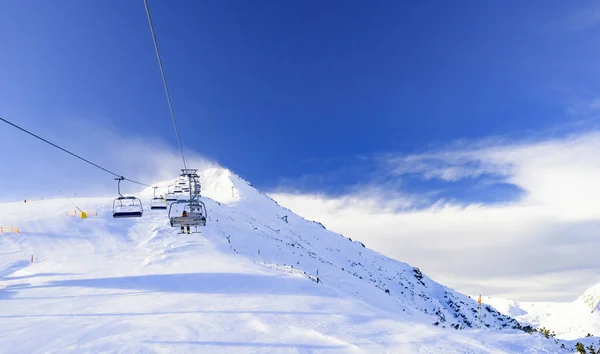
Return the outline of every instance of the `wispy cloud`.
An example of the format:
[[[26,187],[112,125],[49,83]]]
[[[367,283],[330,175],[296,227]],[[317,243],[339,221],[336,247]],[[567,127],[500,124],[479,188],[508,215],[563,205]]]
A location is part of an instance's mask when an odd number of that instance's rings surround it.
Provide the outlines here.
[[[569,12],[562,18],[543,27],[542,30],[547,31],[583,31],[598,27],[600,24],[600,5],[595,1],[590,1],[589,5],[585,5]],[[570,3],[573,4],[581,4],[579,3]]]
[[[389,194],[383,189],[333,198],[322,195],[276,193],[271,196],[285,206],[308,218],[323,222],[328,228],[360,240],[380,252],[420,267],[438,280],[468,293],[482,293],[525,300],[559,299],[568,301],[593,283],[600,282],[595,254],[600,244],[600,132],[594,132],[555,139],[514,143],[500,140],[456,145],[451,148],[405,156],[387,156],[378,158],[400,178],[410,175],[455,182],[487,175],[526,191],[521,198],[508,203],[489,205],[482,203],[459,205],[454,202],[441,200],[425,208],[410,208],[418,197],[406,191],[407,199],[401,191]],[[568,284],[569,288],[554,292],[552,285]],[[388,207],[395,202],[410,207],[403,210]],[[534,279],[545,279],[542,284]]]
[[[134,134],[122,135],[104,122],[95,122],[91,120],[73,119],[66,122],[52,122],[55,130],[49,131],[39,127],[29,127],[34,131],[53,142],[113,172],[134,180],[149,184],[174,178],[179,174],[182,167],[181,157],[176,147],[168,144],[158,137],[153,139],[143,138]],[[16,173],[5,173],[0,176],[0,186],[11,186],[0,195],[1,200],[9,200],[60,196],[59,189],[69,194],[92,196],[110,196],[116,194],[116,183],[111,175],[85,163],[55,148],[45,144],[17,131],[4,130],[0,143],[0,151],[11,151],[6,155],[7,165],[14,167]],[[218,166],[218,164],[192,150],[187,149],[186,154],[187,164],[193,168],[203,169]],[[137,193],[145,187],[125,182],[123,189],[126,193]]]
[[[596,27],[600,25],[600,7],[597,2],[594,2],[593,5],[579,10],[570,15],[567,19],[563,22],[566,29],[574,31],[587,30]]]

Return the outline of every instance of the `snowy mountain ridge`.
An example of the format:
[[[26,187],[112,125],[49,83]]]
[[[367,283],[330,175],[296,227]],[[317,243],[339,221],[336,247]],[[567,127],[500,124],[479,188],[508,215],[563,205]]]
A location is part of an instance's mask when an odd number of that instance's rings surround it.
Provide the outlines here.
[[[417,268],[387,257],[369,249],[362,243],[329,231],[320,223],[306,220],[280,205],[271,198],[255,189],[246,181],[237,175],[226,169],[209,169],[202,172],[200,178],[208,197],[225,204],[240,203],[259,203],[272,213],[269,221],[277,226],[265,223],[262,228],[257,225],[252,226],[255,232],[263,237],[279,238],[281,252],[292,251],[285,257],[276,257],[275,261],[290,264],[308,273],[315,273],[315,266],[306,266],[300,262],[305,257],[311,257],[321,273],[320,278],[329,283],[326,275],[341,271],[346,276],[353,276],[353,280],[373,286],[395,301],[401,306],[398,310],[414,312],[416,310],[429,317],[433,325],[458,329],[478,327],[477,318],[478,305],[475,300],[437,283],[423,273]],[[500,313],[490,306],[483,306],[482,311],[481,326],[495,329],[518,328],[519,324],[513,319]],[[312,240],[293,231],[293,225],[308,228],[306,235],[315,235]],[[351,245],[345,253],[341,253],[339,246],[347,242]],[[228,194],[230,187],[233,187],[233,194]]]
[[[498,309],[501,312],[515,318],[522,323],[531,325],[535,327],[545,327],[555,332],[558,339],[559,338],[571,340],[584,337],[589,334],[596,335],[600,335],[600,314],[598,311],[600,308],[600,283],[584,290],[578,298],[571,302],[520,302],[504,299],[487,297],[483,301]]]
[[[578,299],[579,300],[589,307],[592,313],[598,311],[600,308],[600,284],[596,284],[596,285],[591,287],[587,289],[582,293]]]

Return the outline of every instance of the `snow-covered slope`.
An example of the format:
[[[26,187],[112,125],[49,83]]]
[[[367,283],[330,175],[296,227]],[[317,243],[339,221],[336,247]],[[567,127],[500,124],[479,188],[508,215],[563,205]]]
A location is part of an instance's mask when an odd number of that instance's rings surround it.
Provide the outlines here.
[[[545,327],[556,332],[557,338],[574,339],[584,337],[589,334],[596,335],[600,335],[600,283],[587,289],[574,302],[519,302],[496,298],[486,298],[486,302],[493,306],[503,313],[513,317],[524,323],[530,324],[535,327]]]
[[[285,209],[228,170],[216,168],[201,172],[203,198],[209,212],[207,225],[200,234],[182,235],[169,226],[165,211],[146,210],[143,218],[112,219],[110,198],[73,200],[84,210],[95,210],[99,214],[86,219],[65,216],[74,206],[67,200],[51,200],[0,205],[0,225],[18,225],[22,234],[0,233],[0,352],[17,353],[84,352],[275,352],[279,353],[340,352],[380,353],[393,352],[463,353],[516,352],[556,353],[559,349],[553,341],[511,329],[517,322],[485,306],[482,317],[483,330],[467,329],[476,325],[476,301],[437,283],[411,266],[388,258]],[[154,192],[149,189],[140,193],[147,203]]]
[[[331,232],[316,222],[309,222],[279,205],[269,197],[259,192],[242,179],[227,170],[216,169],[203,172],[201,179],[207,187],[205,195],[220,202],[236,206],[236,213],[242,212],[243,216],[235,218],[231,209],[225,209],[229,217],[215,220],[225,234],[230,237],[236,250],[248,256],[257,255],[259,250],[263,260],[273,263],[293,266],[315,276],[318,269],[320,280],[337,289],[343,289],[349,294],[362,298],[367,294],[372,299],[372,290],[380,290],[378,297],[388,297],[383,303],[391,305],[390,310],[407,312],[424,316],[424,320],[443,327],[465,328],[477,326],[477,302],[435,282],[415,268],[384,256],[367,248],[361,243]],[[482,325],[493,328],[511,328],[517,325],[516,321],[487,306],[483,311]],[[240,221],[251,227],[252,237],[237,237],[235,230]],[[266,249],[259,249],[263,244]]]

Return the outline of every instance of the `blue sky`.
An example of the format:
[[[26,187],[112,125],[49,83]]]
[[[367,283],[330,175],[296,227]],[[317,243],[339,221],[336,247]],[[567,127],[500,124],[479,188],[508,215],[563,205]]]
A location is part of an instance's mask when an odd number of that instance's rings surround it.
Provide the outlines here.
[[[599,7],[594,1],[483,1],[375,1],[149,1],[184,147],[228,167],[263,190],[291,190],[340,194],[358,185],[380,182],[421,193],[433,189],[441,196],[466,200],[501,201],[522,195],[516,186],[482,183],[482,176],[458,183],[405,178],[401,183],[380,168],[376,157],[387,154],[409,154],[449,144],[459,139],[476,140],[488,137],[522,138],[532,134],[555,135],[595,127],[594,104],[600,95]],[[126,175],[132,170],[126,161],[106,152],[118,136],[119,154],[128,155],[127,145],[142,141],[161,148],[177,148],[142,1],[0,1],[0,115]],[[114,186],[110,176],[84,165],[6,126],[0,126],[0,144],[4,163],[20,173],[0,174],[0,184],[14,186],[8,195],[22,194],[18,187],[41,194],[40,176],[29,172],[38,167],[52,183],[73,192],[93,183]],[[483,192],[469,188],[476,184]]]

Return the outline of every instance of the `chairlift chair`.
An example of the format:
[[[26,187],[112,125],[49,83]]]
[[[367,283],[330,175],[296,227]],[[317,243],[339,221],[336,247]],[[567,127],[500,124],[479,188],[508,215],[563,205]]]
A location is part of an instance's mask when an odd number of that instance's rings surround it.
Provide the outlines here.
[[[177,195],[176,195],[172,193],[168,193],[166,197],[167,202],[173,202],[178,200]]]
[[[172,186],[173,185],[169,185],[168,188],[166,197],[167,201],[167,202],[171,202],[176,201],[178,200],[177,196],[174,194]]]
[[[161,198],[153,198],[151,201],[151,209],[154,210],[165,210],[167,209],[167,205],[166,204],[165,199]]]
[[[169,208],[169,218],[171,227],[184,226],[206,226],[206,219],[207,215],[206,208],[203,202],[198,200],[196,201],[183,200],[172,203]],[[185,217],[180,215],[186,210],[187,216]]]
[[[138,198],[131,196],[125,197],[119,197],[113,201],[113,217],[116,218],[138,217],[142,217],[143,213],[143,207],[141,202]],[[129,201],[129,203],[126,202]]]
[[[154,189],[154,197],[151,201],[151,209],[154,210],[158,209],[161,210],[165,210],[167,209],[167,205],[166,201],[168,201],[169,200],[162,197],[157,197],[156,195],[156,191],[157,187],[153,187]]]
[[[118,181],[118,191],[119,197],[113,201],[113,218],[142,217],[143,213],[143,208],[141,200],[133,196],[123,196],[120,191],[120,183],[125,177],[114,178]]]

